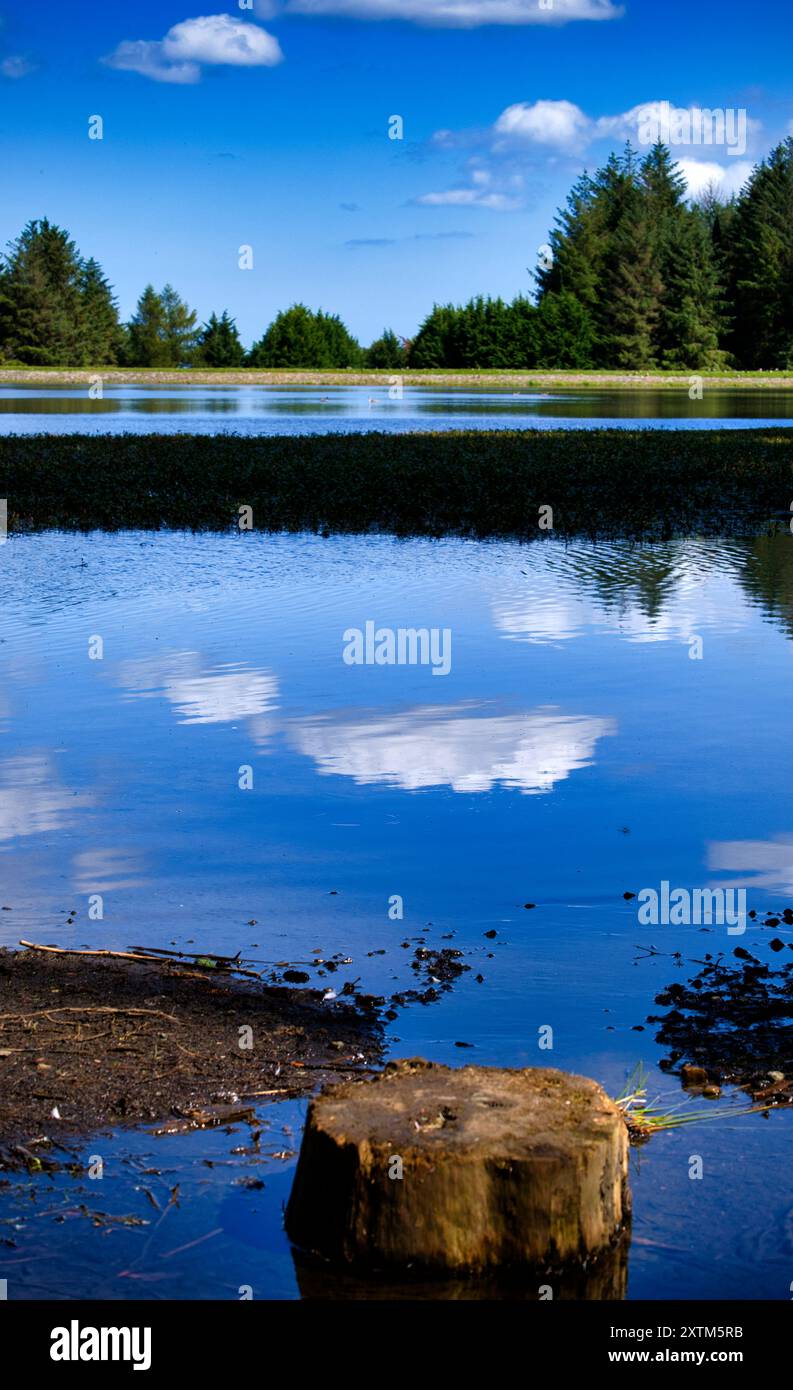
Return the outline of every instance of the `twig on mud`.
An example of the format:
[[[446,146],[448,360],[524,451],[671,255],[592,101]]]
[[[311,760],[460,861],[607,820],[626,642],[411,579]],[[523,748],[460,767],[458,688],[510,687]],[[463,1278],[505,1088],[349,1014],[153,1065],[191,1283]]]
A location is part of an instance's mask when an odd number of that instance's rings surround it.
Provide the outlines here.
[[[134,1016],[149,1016],[162,1018],[177,1024],[181,1021],[174,1016],[161,1011],[134,1007],[94,1006],[61,1006],[12,1014],[0,1014],[0,1021],[17,1021],[23,1019],[43,1016],[49,1018],[52,1013],[111,1014]],[[68,1024],[68,1019],[63,1021]]]
[[[286,1087],[288,1088],[273,1089],[254,1091],[245,1091],[240,1093],[241,1099],[247,1099],[274,1096],[275,1095],[289,1095],[294,1093],[297,1088],[293,1087]]]

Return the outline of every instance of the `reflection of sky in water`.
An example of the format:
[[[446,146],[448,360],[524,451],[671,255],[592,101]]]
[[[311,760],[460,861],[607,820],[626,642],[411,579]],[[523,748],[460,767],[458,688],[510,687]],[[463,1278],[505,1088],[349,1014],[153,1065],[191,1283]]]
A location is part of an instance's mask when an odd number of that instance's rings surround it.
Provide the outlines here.
[[[418,429],[486,428],[579,428],[591,425],[626,424],[706,428],[789,422],[793,414],[793,392],[772,389],[721,391],[706,385],[702,400],[691,400],[686,389],[611,391],[562,389],[556,391],[488,388],[486,377],[479,389],[439,389],[391,385],[299,387],[227,386],[176,385],[168,386],[105,385],[101,399],[90,398],[87,387],[40,387],[0,386],[0,432],[166,432],[183,431],[214,434],[226,430],[247,434],[319,433],[378,430],[401,432]]]
[[[793,578],[791,539],[655,545],[517,544],[174,534],[60,535],[14,537],[0,552],[3,573],[0,791],[1,939],[126,947],[141,944],[305,960],[318,948],[353,958],[335,977],[387,995],[414,982],[404,939],[459,946],[473,970],[438,1004],[399,1015],[397,1051],[459,1063],[456,1039],[475,1043],[475,1060],[503,1065],[555,1064],[597,1076],[613,1093],[640,1060],[666,1098],[676,1085],[655,1069],[661,1053],[645,1023],[656,993],[674,977],[673,951],[688,959],[735,946],[734,940],[688,928],[641,928],[624,891],[660,885],[748,884],[751,907],[793,892],[793,833],[788,764]],[[730,1169],[755,1151],[756,1179],[745,1168],[726,1222],[685,1177],[691,1138],[666,1135],[645,1149],[635,1182],[638,1234],[631,1265],[632,1296],[663,1294],[672,1278],[684,1290],[741,1296],[736,1270],[762,1296],[789,1298],[788,1256],[779,1219],[765,1220],[764,1165],[785,1141],[790,1115],[698,1128],[695,1142],[708,1167]],[[371,620],[382,626],[452,628],[452,671],[440,680],[426,667],[349,667],[342,661],[343,632]],[[266,1287],[293,1287],[291,1273],[269,1274],[279,1238],[256,1224]],[[391,923],[386,910],[391,894],[405,898],[405,920]],[[537,1030],[554,1028],[554,1055],[537,1051]],[[753,924],[740,944],[766,951],[762,930]],[[663,954],[635,965],[637,943],[655,945]],[[777,1202],[793,1208],[792,1184],[781,1176]],[[103,895],[103,920],[88,918],[90,895]],[[88,660],[89,638],[103,638],[104,660]],[[240,768],[253,768],[253,788],[240,790]],[[702,637],[702,660],[691,660],[691,637]]]
[[[278,684],[276,678],[262,672],[249,671],[230,664],[208,674],[202,674],[199,654],[195,652],[177,652],[158,657],[123,663],[118,673],[118,683],[136,697],[157,696],[165,698],[172,704],[181,724],[223,723],[259,715],[274,706],[277,700]]]
[[[23,836],[40,835],[63,829],[80,809],[92,804],[90,796],[85,794],[80,795],[59,784],[53,757],[48,753],[28,753],[5,759],[0,765],[0,841],[13,841]]]
[[[771,893],[793,896],[793,834],[778,835],[767,841],[738,841],[715,843],[710,846],[708,860],[711,870],[728,870],[735,874],[742,870],[743,876],[721,881],[725,887],[748,885],[756,889],[764,889]]]
[[[780,634],[789,612],[788,540],[716,546],[695,542],[658,546],[518,545],[166,535],[16,537],[3,551],[7,598],[3,621],[5,749],[0,768],[0,833],[5,844],[33,836],[52,877],[62,876],[64,851],[57,832],[68,831],[69,880],[87,893],[93,854],[109,855],[95,876],[130,885],[141,863],[157,865],[147,909],[157,921],[157,896],[171,880],[200,897],[206,870],[196,848],[208,836],[216,883],[226,875],[232,900],[260,890],[253,863],[285,855],[317,865],[338,848],[323,843],[323,822],[357,827],[359,844],[345,846],[360,875],[375,844],[371,816],[382,813],[415,835],[417,813],[400,794],[471,796],[488,832],[517,831],[545,850],[551,890],[562,897],[572,889],[568,848],[600,835],[596,805],[613,802],[615,826],[643,824],[619,850],[625,872],[647,884],[662,876],[698,883],[715,871],[741,874],[770,888],[790,883],[789,852],[770,792],[784,781],[778,756],[790,646]],[[347,667],[341,659],[343,631],[371,619],[383,625],[452,628],[452,671],[437,682],[426,667]],[[563,798],[551,822],[503,799],[514,791]],[[612,865],[583,851],[584,861],[605,892]],[[456,815],[444,798],[434,802],[441,841]],[[254,792],[247,801],[237,786],[238,768],[255,766]],[[103,636],[104,660],[88,660],[88,638]],[[691,660],[693,637],[703,642],[702,661]],[[746,713],[762,708],[748,731]],[[772,672],[761,684],[757,665]]]
[[[361,785],[383,782],[409,790],[447,785],[457,792],[476,793],[490,791],[497,784],[530,793],[549,791],[574,770],[591,765],[597,740],[616,731],[612,720],[559,716],[548,710],[507,716],[467,716],[452,709],[415,709],[386,718],[336,720],[320,717],[292,730],[293,745],[315,760],[319,773],[348,775]]]

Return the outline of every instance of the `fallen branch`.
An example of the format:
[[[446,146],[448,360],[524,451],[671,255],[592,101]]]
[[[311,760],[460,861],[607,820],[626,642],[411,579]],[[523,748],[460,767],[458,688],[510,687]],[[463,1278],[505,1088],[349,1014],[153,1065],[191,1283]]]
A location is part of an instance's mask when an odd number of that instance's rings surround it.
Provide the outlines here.
[[[19,945],[29,950],[58,955],[117,959],[144,962],[150,964],[162,964],[175,963],[177,957],[181,957],[182,953],[175,953],[172,957],[158,951],[144,954],[145,947],[132,952],[126,952],[103,949],[94,950],[88,949],[65,948],[35,943],[20,938]],[[259,972],[248,971],[225,963],[237,959],[198,954],[196,960],[214,960],[222,963],[218,968],[219,973],[233,970],[235,974],[257,979],[261,978]],[[194,975],[181,972],[183,978],[208,978],[208,972],[204,970]]]
[[[18,944],[30,950],[62,955],[88,956],[134,960],[147,960],[151,961],[151,957],[127,952],[122,952],[105,949],[96,950],[65,948],[35,943],[21,939]]]

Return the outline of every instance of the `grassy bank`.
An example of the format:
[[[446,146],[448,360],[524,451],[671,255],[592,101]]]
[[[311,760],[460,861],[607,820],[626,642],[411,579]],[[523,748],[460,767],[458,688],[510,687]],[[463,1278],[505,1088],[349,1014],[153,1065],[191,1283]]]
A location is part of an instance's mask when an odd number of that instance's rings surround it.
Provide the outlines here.
[[[402,534],[538,537],[547,533],[539,528],[540,508],[552,507],[554,534],[666,535],[673,533],[747,533],[772,523],[788,528],[793,500],[793,429],[766,431],[467,431],[403,435],[382,434],[244,438],[233,436],[0,436],[0,498],[7,498],[9,529],[159,527],[218,529],[238,526],[240,506],[252,507],[254,529],[356,531],[375,529]]]
[[[567,390],[689,390],[692,373],[676,371],[641,373],[618,371],[513,371],[493,369],[479,371],[440,369],[408,371],[343,370],[335,371],[308,370],[206,369],[119,368],[99,365],[86,368],[27,368],[20,366],[0,367],[0,385],[55,386],[88,386],[98,374],[106,385],[136,384],[145,386],[180,385],[255,385],[288,387],[373,386],[385,389],[396,377],[407,387],[540,391]],[[706,389],[793,389],[793,373],[782,371],[758,372],[701,372]]]

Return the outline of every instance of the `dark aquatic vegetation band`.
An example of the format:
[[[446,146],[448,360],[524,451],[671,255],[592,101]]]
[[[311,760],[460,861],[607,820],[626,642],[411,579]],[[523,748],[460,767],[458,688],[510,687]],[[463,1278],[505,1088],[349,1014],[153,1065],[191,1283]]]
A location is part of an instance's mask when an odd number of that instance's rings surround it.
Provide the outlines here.
[[[9,436],[0,438],[0,497],[7,502],[8,530],[120,528],[358,532],[377,531],[406,535],[542,538],[552,535],[628,536],[652,540],[677,534],[738,535],[790,528],[793,503],[793,428],[743,431],[596,430],[591,432],[513,431],[242,438],[233,435]]]

